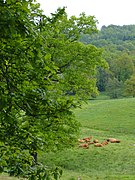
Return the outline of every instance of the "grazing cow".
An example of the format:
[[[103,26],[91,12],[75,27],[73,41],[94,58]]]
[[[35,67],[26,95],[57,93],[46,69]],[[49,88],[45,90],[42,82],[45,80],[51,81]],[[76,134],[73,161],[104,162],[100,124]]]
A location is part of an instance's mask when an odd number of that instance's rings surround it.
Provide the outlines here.
[[[95,143],[97,143],[100,142],[96,139],[92,141]]]
[[[78,142],[83,143],[86,141],[82,139],[78,139]]]
[[[92,136],[88,137],[86,137],[82,139],[86,141],[84,142],[90,142],[90,141],[92,138]]]
[[[104,141],[100,144],[105,145],[109,144],[108,143],[108,141]]]
[[[104,146],[100,143],[95,143],[94,146],[97,147],[101,147]]]
[[[78,146],[86,149],[90,148],[89,147],[89,144],[81,144]]]
[[[120,140],[118,140],[114,138],[108,138],[107,141],[113,143],[120,143]]]
[[[115,139],[117,140],[112,140],[109,142],[114,143],[120,143],[120,140]]]

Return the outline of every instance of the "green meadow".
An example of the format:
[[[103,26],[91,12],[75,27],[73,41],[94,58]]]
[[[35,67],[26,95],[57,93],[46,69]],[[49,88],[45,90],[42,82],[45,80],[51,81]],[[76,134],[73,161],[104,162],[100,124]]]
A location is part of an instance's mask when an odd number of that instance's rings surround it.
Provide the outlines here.
[[[85,149],[79,148],[77,143],[75,148],[66,150],[60,152],[47,154],[43,154],[42,159],[45,163],[52,166],[55,164],[63,169],[63,173],[62,180],[77,180],[80,175],[81,180],[92,180],[96,179],[107,180],[127,180],[125,179],[134,180],[135,178],[135,98],[128,98],[126,99],[122,99],[112,100],[108,99],[104,100],[100,99],[96,100],[91,100],[80,109],[75,110],[76,118],[81,124],[81,133],[79,138],[87,137],[91,135],[93,136],[93,139],[97,139],[101,142],[110,137],[116,138],[120,140],[120,143],[109,143],[108,145],[101,147],[94,147],[94,145],[90,145],[89,149]]]
[[[89,146],[89,149],[85,149],[78,147],[78,142],[76,143],[76,147],[55,153],[44,153],[40,156],[40,160],[45,164],[52,166],[60,166],[63,170],[63,175],[60,180],[78,180],[78,176],[83,180],[128,180],[135,180],[135,98],[129,98],[113,100],[99,98],[95,100],[90,100],[88,103],[83,105],[81,109],[76,109],[75,112],[77,120],[81,123],[80,132],[80,139],[84,137],[93,136],[93,139],[97,139],[101,142],[107,139],[112,137],[120,140],[120,143],[109,143],[108,145],[101,147],[95,147],[93,144]],[[10,180],[10,178],[3,176],[1,176],[0,180]]]

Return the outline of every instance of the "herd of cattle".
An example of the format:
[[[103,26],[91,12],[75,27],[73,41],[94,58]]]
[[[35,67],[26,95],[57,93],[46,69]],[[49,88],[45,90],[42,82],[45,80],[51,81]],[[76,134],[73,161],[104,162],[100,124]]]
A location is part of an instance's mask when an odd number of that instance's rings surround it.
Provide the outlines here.
[[[99,144],[99,140],[97,139],[91,140],[94,138],[91,136],[87,137],[86,137],[82,139],[78,139],[79,145],[79,147],[86,149],[88,149],[90,145],[94,144],[95,147],[102,147],[109,144],[110,143],[120,143],[120,140],[113,138],[109,138],[105,140],[100,143]]]

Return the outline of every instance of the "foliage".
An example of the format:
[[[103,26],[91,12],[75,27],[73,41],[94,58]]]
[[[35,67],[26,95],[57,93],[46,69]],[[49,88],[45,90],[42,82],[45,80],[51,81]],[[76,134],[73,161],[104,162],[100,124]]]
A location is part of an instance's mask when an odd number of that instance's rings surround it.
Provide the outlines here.
[[[109,98],[118,98],[122,96],[123,94],[123,89],[124,85],[122,81],[117,81],[119,80],[115,78],[113,79],[110,78],[108,81],[106,88],[106,90],[107,94],[111,97]]]
[[[135,74],[133,74],[130,79],[126,80],[125,85],[125,95],[127,96],[131,96],[135,97]]]
[[[111,62],[110,67],[110,68],[114,75],[114,77],[118,79],[118,81],[120,81],[124,82],[128,79],[130,78],[134,71],[134,65],[132,59],[127,55],[129,54],[123,54],[119,57],[118,57]]]
[[[114,25],[110,25],[108,26],[102,26],[102,27],[98,34],[93,34],[92,36],[86,35],[82,35],[81,37],[81,41],[87,43],[87,44],[91,43],[97,46],[98,47],[106,47],[112,45],[118,49],[116,50],[118,50],[122,51],[127,49],[130,50],[130,51],[135,49],[134,47],[135,33],[135,25],[126,25],[120,26]]]
[[[110,68],[109,71],[103,70],[100,68],[98,69],[97,78],[97,84],[98,88],[100,91],[104,91],[107,87],[109,82],[108,81],[110,77],[112,80],[115,78],[119,81],[123,81],[123,83],[132,76],[133,72],[134,72],[135,62],[135,55],[134,57],[135,51],[135,25],[124,25],[122,26],[110,25],[108,26],[103,26],[99,32],[98,34],[94,34],[90,35],[91,34],[82,35],[80,39],[80,41],[85,43],[86,44],[92,44],[96,46],[104,49],[103,57],[105,58],[108,63]]]
[[[79,130],[79,123],[74,119],[73,108],[80,106],[80,99],[84,100],[88,98],[92,93],[96,93],[96,80],[95,75],[97,66],[105,66],[105,62],[102,58],[102,50],[92,45],[85,45],[77,40],[81,33],[92,33],[97,31],[96,26],[96,21],[93,16],[86,17],[84,13],[80,14],[79,19],[73,16],[68,19],[65,8],[59,9],[49,17],[45,16],[39,8],[39,4],[34,3],[34,1],[28,1],[4,0],[0,2],[0,7],[1,17],[0,15],[1,31],[0,37],[1,39],[0,46],[1,50],[0,54],[1,58],[0,65],[0,100],[1,104],[0,109],[0,152],[0,172],[8,172],[11,176],[25,177],[29,179],[52,179],[50,178],[58,179],[62,172],[58,169],[50,170],[38,162],[38,153],[42,150],[47,151],[55,151],[73,146],[76,140]],[[74,96],[69,95],[74,93]]]
[[[113,77],[112,76],[112,72],[110,72],[109,68],[103,69],[105,68],[99,67],[97,70],[97,77],[96,75],[97,79],[97,86],[99,91],[102,92],[106,90],[107,82],[108,84],[109,78]]]

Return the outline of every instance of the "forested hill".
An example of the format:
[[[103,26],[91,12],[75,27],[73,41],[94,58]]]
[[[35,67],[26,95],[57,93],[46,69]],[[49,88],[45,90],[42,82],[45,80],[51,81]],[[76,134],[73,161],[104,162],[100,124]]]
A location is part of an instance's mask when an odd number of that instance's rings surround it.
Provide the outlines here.
[[[116,47],[116,49],[122,51],[128,49],[129,51],[134,50],[135,50],[135,25],[126,25],[120,26],[114,25],[111,25],[107,26],[102,26],[102,27],[98,34],[94,34],[91,36],[87,35],[83,35],[81,38],[81,41],[84,43],[88,44],[92,44],[98,47],[104,47],[110,45],[112,45]]]
[[[100,92],[101,91],[106,91],[112,99],[113,98],[118,98],[118,97],[127,95],[135,97],[135,44],[135,25],[124,25],[122,26],[111,25],[107,26],[103,26],[99,32],[91,35],[87,34],[88,35],[82,35],[80,41],[86,44],[92,44],[96,46],[97,47],[104,49],[103,53],[103,57],[108,63],[109,67],[109,71],[106,71],[100,68],[98,69],[97,78],[97,86]]]

